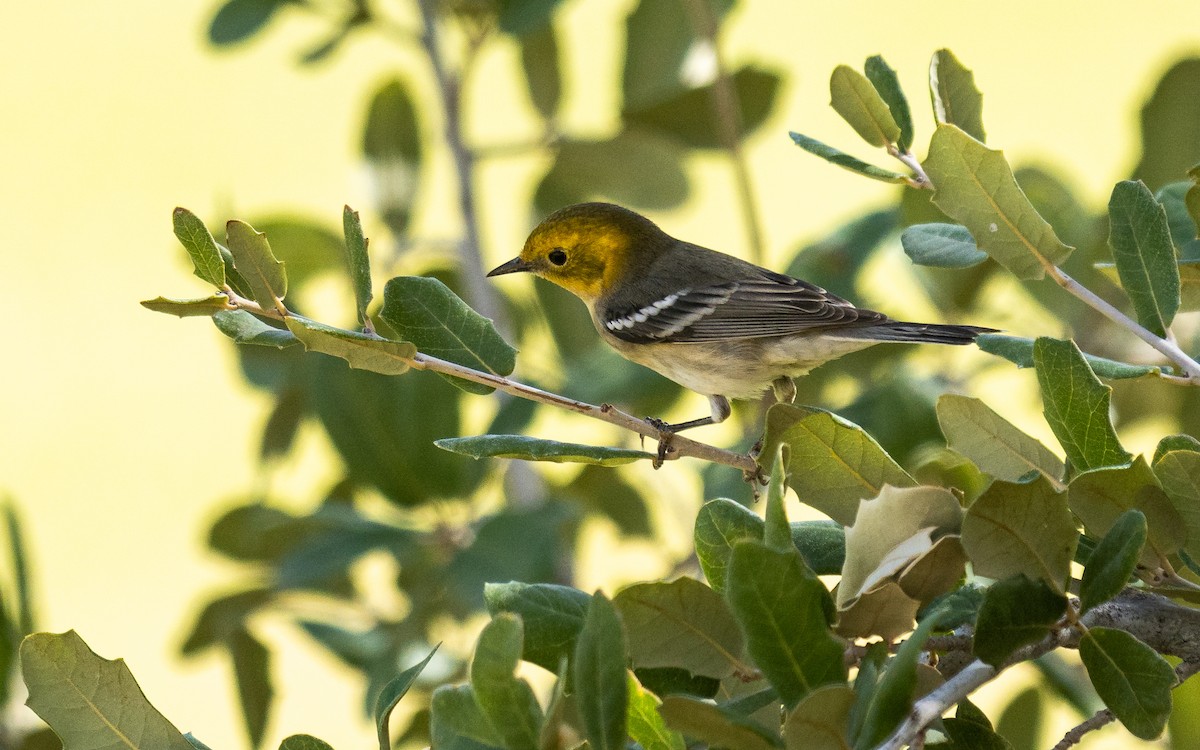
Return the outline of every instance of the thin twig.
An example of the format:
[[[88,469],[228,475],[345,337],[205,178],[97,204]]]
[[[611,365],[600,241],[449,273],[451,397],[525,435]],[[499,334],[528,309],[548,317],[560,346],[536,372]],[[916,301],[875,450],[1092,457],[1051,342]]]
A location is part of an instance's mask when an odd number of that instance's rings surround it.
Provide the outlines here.
[[[903,163],[913,171],[915,178],[908,181],[909,185],[915,188],[933,190],[934,186],[919,161],[911,152],[905,151],[901,151],[893,144],[887,145],[887,153]]]
[[[1065,733],[1062,739],[1051,750],[1067,750],[1082,741],[1083,737],[1089,732],[1097,730],[1114,721],[1116,717],[1110,709],[1104,709],[1097,712],[1091,717],[1077,725]],[[1190,677],[1200,671],[1200,661],[1185,661],[1176,667],[1177,686],[1183,683]]]

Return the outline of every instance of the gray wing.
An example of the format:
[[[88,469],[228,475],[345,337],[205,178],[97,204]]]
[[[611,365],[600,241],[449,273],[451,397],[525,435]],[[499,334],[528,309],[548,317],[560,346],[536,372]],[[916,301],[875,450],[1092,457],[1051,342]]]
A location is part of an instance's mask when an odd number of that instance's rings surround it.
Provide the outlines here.
[[[889,321],[882,313],[856,307],[847,301],[807,282],[778,274],[772,274],[762,278],[739,280],[697,289],[683,289],[642,307],[621,309],[615,306],[606,310],[602,321],[609,334],[632,343],[681,342],[707,342],[788,335],[818,329],[865,326]]]

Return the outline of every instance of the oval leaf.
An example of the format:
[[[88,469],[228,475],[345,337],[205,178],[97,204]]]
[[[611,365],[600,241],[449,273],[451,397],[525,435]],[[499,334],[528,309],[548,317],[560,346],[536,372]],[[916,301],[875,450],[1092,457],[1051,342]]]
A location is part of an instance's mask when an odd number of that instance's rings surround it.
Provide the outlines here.
[[[776,731],[768,730],[744,715],[711,703],[682,695],[670,695],[665,697],[658,709],[667,726],[682,733],[688,737],[704,742],[710,747],[733,748],[740,750],[777,750],[783,747]]]
[[[1108,205],[1110,233],[1108,241],[1113,253],[1122,286],[1131,300],[1139,322],[1159,337],[1165,336],[1180,305],[1180,276],[1165,210],[1142,182],[1122,181],[1115,186]]]
[[[1042,337],[1035,341],[1033,357],[1043,398],[1044,414],[1074,468],[1081,471],[1097,468],[1127,465],[1133,457],[1120,445],[1109,415],[1111,387],[1102,384],[1093,372],[1073,341],[1064,341]]]
[[[1128,584],[1140,557],[1147,534],[1146,518],[1139,510],[1131,509],[1121,515],[1093,550],[1084,569],[1080,589],[1081,613],[1116,596]]]
[[[639,450],[585,445],[540,439],[521,435],[480,435],[474,436],[436,440],[434,444],[439,448],[475,458],[493,457],[562,463],[578,463],[607,466],[628,464],[640,459],[653,459],[653,454]]]
[[[977,616],[973,652],[981,660],[999,669],[1014,651],[1026,645],[1038,642],[1049,634],[1051,628],[1066,611],[1067,599],[1040,580],[1030,580],[1022,575],[996,582],[987,590]]]
[[[1122,514],[1131,509],[1139,510],[1146,516],[1148,542],[1141,559],[1142,564],[1153,567],[1161,564],[1159,560],[1177,552],[1184,542],[1187,529],[1183,520],[1159,485],[1156,477],[1143,457],[1138,457],[1130,466],[1089,471],[1080,474],[1071,483],[1067,494],[1071,509],[1082,521],[1089,535],[1097,539],[1106,535]]]
[[[191,258],[196,276],[220,289],[226,284],[224,263],[219,249],[214,239],[202,221],[190,211],[181,207],[176,207],[172,217],[174,233],[186,250]]]
[[[539,734],[543,719],[542,711],[528,683],[514,675],[522,651],[523,629],[520,617],[507,613],[502,613],[492,619],[480,635],[470,667],[470,681],[478,706],[510,750],[537,750]]]
[[[627,737],[626,720],[628,693],[625,635],[615,606],[598,590],[592,597],[576,644],[574,664],[574,686],[585,735],[590,748],[597,750],[625,750]]]
[[[867,78],[886,104],[900,131],[897,144],[901,152],[908,152],[912,145],[914,133],[911,112],[895,71],[885,62],[882,56],[876,55],[865,60],[864,71]]]
[[[725,590],[729,561],[734,546],[743,539],[762,540],[764,535],[764,520],[744,506],[726,498],[719,498],[704,504],[698,513],[694,533],[694,544],[701,568],[713,589],[719,593]]]
[[[831,106],[871,146],[882,147],[895,143],[900,139],[901,132],[887,105],[868,78],[846,65],[839,65],[833,71],[830,82]]]
[[[292,334],[304,344],[306,350],[335,356],[345,360],[351,367],[387,375],[403,374],[409,370],[412,359],[417,353],[416,348],[412,343],[387,339],[374,335],[340,329],[290,314],[285,321]]]
[[[561,660],[574,655],[576,639],[583,624],[591,597],[585,592],[570,587],[552,584],[533,584],[512,582],[503,584],[485,583],[484,597],[490,614],[495,615],[501,612],[509,612],[520,616],[526,630],[521,658],[551,671],[557,670]]]
[[[359,214],[346,205],[343,212],[343,224],[348,264],[356,300],[356,310],[359,322],[362,326],[370,326],[370,321],[367,315],[367,309],[372,299],[372,287],[368,251],[368,239],[364,236]]]
[[[289,331],[273,327],[252,314],[243,310],[219,311],[212,316],[213,324],[224,334],[239,344],[270,346],[281,349],[300,343],[299,339]]]
[[[959,224],[930,223],[913,225],[904,229],[901,235],[902,248],[914,263],[927,266],[949,268],[965,268],[980,264],[989,256],[978,248],[969,230]]]
[[[975,343],[982,351],[1004,358],[1022,368],[1034,367],[1034,339],[990,333],[978,336]],[[1163,373],[1161,367],[1147,365],[1135,365],[1099,357],[1084,353],[1084,358],[1097,376],[1112,380],[1135,378]]]
[[[1080,657],[1097,692],[1108,707],[1130,732],[1141,739],[1152,740],[1161,733],[1171,712],[1171,689],[1175,686],[1176,678],[1173,668],[1150,647],[1125,631],[1096,627],[1088,630],[1082,638],[1079,648]]]
[[[1153,469],[1163,489],[1176,511],[1184,520],[1187,536],[1184,548],[1194,559],[1200,559],[1200,450],[1168,450],[1160,456],[1156,456]]]
[[[982,95],[975,85],[973,72],[961,63],[949,49],[941,49],[936,52],[931,61],[929,73],[931,96],[936,122],[954,124],[979,142],[986,142],[986,136],[982,122]]]
[[[227,243],[234,260],[234,265],[249,286],[255,301],[265,308],[275,308],[286,295],[287,281],[283,263],[275,257],[264,233],[258,232],[247,223],[235,220],[226,223]]]
[[[881,168],[868,163],[810,137],[796,132],[789,133],[794,143],[806,151],[835,165],[869,178],[891,183],[899,184],[907,182],[909,178],[902,174]]]
[[[1062,461],[1043,445],[1004,419],[979,399],[953,394],[946,394],[939,398],[937,405],[937,417],[949,447],[971,460],[983,471],[999,479],[1010,482],[1018,481],[1033,471],[1039,472],[1053,483],[1060,483],[1065,470]]]

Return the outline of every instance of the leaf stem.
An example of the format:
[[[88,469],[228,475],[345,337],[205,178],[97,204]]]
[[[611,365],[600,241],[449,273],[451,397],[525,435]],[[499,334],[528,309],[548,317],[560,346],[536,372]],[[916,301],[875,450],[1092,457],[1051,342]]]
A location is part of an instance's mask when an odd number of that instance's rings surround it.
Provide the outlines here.
[[[888,154],[900,161],[913,171],[915,178],[907,183],[914,188],[933,190],[934,186],[917,158],[910,151],[900,151],[898,147],[894,144],[888,144],[887,149]]]

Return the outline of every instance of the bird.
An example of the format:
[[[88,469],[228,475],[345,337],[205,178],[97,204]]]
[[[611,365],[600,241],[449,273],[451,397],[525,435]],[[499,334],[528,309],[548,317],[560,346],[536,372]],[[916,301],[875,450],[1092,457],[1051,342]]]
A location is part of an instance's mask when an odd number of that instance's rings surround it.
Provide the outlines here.
[[[793,379],[841,356],[885,341],[966,345],[993,329],[979,326],[902,322],[876,311],[860,307],[809,282],[763,268],[739,258],[672,237],[643,215],[615,204],[589,201],[554,211],[532,230],[519,255],[488,272],[487,277],[529,272],[571,292],[585,304],[602,339],[620,354],[709,399],[710,415],[674,424],[648,417],[663,438],[687,429],[719,423],[731,415],[730,399],[755,399],[772,388],[778,401],[792,402],[796,393]]]

